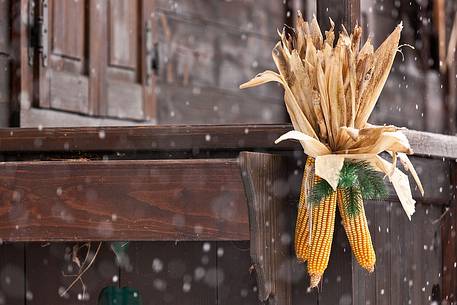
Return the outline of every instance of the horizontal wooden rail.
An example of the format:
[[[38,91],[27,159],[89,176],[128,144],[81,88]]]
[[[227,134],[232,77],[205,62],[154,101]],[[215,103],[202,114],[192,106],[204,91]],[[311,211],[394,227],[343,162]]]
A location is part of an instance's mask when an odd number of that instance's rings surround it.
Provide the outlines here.
[[[237,159],[197,159],[199,160],[109,161],[21,162],[0,163],[0,238],[5,241],[53,241],[76,240],[249,240],[248,210],[239,165]]]
[[[90,151],[171,151],[214,150],[235,151],[255,149],[260,150],[300,150],[299,144],[292,142],[284,142],[278,145],[274,145],[274,140],[284,133],[292,129],[291,125],[284,124],[280,125],[191,125],[112,127],[51,128],[16,128],[0,129],[0,152],[41,152]],[[436,157],[457,158],[457,137],[410,130],[405,132],[416,154],[420,155]]]

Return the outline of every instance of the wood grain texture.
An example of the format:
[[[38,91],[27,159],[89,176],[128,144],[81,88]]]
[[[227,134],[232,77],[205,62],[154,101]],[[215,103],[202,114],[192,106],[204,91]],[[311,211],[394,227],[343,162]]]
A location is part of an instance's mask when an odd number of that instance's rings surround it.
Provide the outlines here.
[[[157,97],[160,102],[158,106],[158,121],[161,125],[174,124],[240,124],[244,123],[255,124],[269,124],[282,123],[287,121],[287,115],[281,98],[274,96],[262,96],[253,94],[253,92],[248,90],[238,91],[207,87],[182,86],[174,84],[169,84],[162,82],[157,82]],[[273,89],[277,90],[276,86],[270,85]]]
[[[163,304],[181,304],[186,305],[201,304],[206,305],[217,304],[217,298],[218,280],[223,281],[223,275],[218,268],[216,250],[216,242],[161,242],[147,243],[131,242],[126,252],[131,264],[130,270],[121,269],[120,278],[121,286],[137,287],[144,305]]]
[[[276,145],[273,141],[286,132],[292,130],[292,126],[287,124],[239,124],[235,125],[180,125],[109,127],[51,128],[15,128],[0,128],[0,152],[27,152],[40,151],[44,152],[81,151],[130,151],[151,150],[160,151],[191,150],[197,148],[203,150],[245,150],[250,149],[267,150],[302,150],[298,143],[290,141]],[[416,155],[429,157],[448,158],[457,158],[457,138],[452,136],[408,130],[405,133]],[[34,139],[40,139],[40,145],[30,145]],[[211,136],[208,141],[206,135]],[[99,134],[104,134],[103,138]]]
[[[28,162],[0,164],[0,200],[2,204],[0,211],[0,238],[6,241],[124,240],[249,240],[247,207],[238,162],[232,159],[218,159],[206,160],[195,160],[117,161],[107,161],[87,162],[83,161],[61,162]]]
[[[32,87],[33,83],[32,78],[32,70],[29,64],[28,51],[29,42],[28,31],[28,24],[22,21],[27,19],[28,6],[29,2],[26,0],[22,0],[18,1],[10,1],[11,9],[11,57],[12,61],[11,70],[16,72],[10,74],[11,78],[10,82],[11,82],[10,126],[19,126],[20,112],[21,108],[26,109],[30,108],[32,104]]]
[[[257,293],[258,288],[257,284],[255,271],[251,269],[252,264],[250,254],[250,242],[246,241],[232,242],[234,241],[220,241],[216,243],[217,248],[216,252],[217,256],[217,268],[220,275],[218,282],[218,305],[230,305],[234,304],[245,305],[261,305],[262,303],[259,299]]]
[[[429,206],[418,203],[416,213],[412,216],[412,221],[408,220],[403,210],[394,202],[377,202],[371,201],[366,204],[367,216],[370,223],[370,230],[373,239],[377,260],[374,273],[369,275],[355,263],[353,268],[354,284],[353,290],[354,304],[361,305],[369,303],[373,305],[388,304],[413,304],[424,305],[429,304],[433,301],[441,302],[434,290],[442,286],[442,264],[440,254],[442,250],[440,225],[441,208],[436,206]]]
[[[0,1],[0,58],[3,54],[3,56],[10,54],[10,25],[11,27],[10,20],[10,0],[2,0],[4,1]],[[2,72],[0,69],[0,73]]]
[[[336,34],[341,30],[341,24],[351,33],[356,24],[360,24],[360,0],[318,0],[317,3],[317,17],[319,21],[321,26],[321,30],[327,30],[329,27],[329,17],[335,22],[336,28]]]
[[[290,207],[286,203],[287,195],[284,191],[284,186],[287,182],[287,164],[284,158],[270,154],[242,152],[240,156],[240,164],[246,192],[249,213],[251,245],[251,257],[257,276],[259,299],[263,301],[267,301],[271,304],[292,304],[290,252],[291,244],[290,234],[291,230]]]
[[[10,80],[11,68],[10,61],[11,63],[11,43],[10,39],[11,39],[10,1],[3,0],[5,1],[0,1],[0,127],[9,127],[9,110],[11,95],[10,96],[11,86]]]
[[[354,285],[353,280],[352,252],[344,229],[341,223],[341,219],[337,211],[337,215],[335,221],[335,227],[330,258],[328,266],[323,276],[322,285],[318,293],[318,304],[351,304],[353,296],[352,294]]]
[[[217,26],[241,31],[276,39],[277,35],[276,28],[281,28],[283,25],[283,20],[285,15],[283,2],[272,0],[257,1],[253,0],[236,0],[216,2],[205,0],[182,1],[178,4],[167,0],[157,0],[156,4],[157,10],[182,16],[192,16],[193,19],[202,20],[207,23],[217,25]]]
[[[457,190],[457,168],[454,163],[452,167],[451,184],[452,188],[450,192],[452,196],[450,201],[450,205],[447,212],[442,221],[442,225],[441,229],[443,250],[442,254],[443,268],[443,278],[442,299],[450,304],[457,304],[457,268],[456,264],[457,260],[457,202],[456,198]]]
[[[0,246],[0,299],[4,304],[13,305],[25,305],[26,299],[25,276],[25,265],[24,244],[18,243],[2,243]]]
[[[82,280],[86,288],[84,297],[82,284],[79,280],[64,296],[60,296],[68,287],[76,277],[70,275],[77,274],[79,269],[76,263],[72,259],[72,253],[73,247],[77,245],[81,246],[84,243],[30,243],[25,245],[26,265],[26,280],[27,294],[26,305],[59,304],[73,305],[80,304],[97,304],[98,297],[102,289],[107,286],[112,286],[119,287],[119,269],[117,265],[114,253],[111,251],[109,243],[103,243],[90,269],[82,275]],[[99,244],[98,242],[91,243],[91,252],[89,260],[92,258]],[[83,249],[78,258],[83,262],[86,254],[86,249]]]

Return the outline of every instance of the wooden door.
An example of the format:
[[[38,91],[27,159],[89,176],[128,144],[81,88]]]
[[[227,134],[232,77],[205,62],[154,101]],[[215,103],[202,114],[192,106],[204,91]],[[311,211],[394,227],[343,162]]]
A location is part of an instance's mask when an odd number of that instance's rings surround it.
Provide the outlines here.
[[[41,39],[40,54],[36,55],[34,72],[36,81],[34,87],[34,106],[48,109],[97,117],[143,121],[155,119],[153,92],[152,53],[152,30],[151,26],[152,0],[137,0],[133,1],[113,0],[40,0],[37,6],[39,17],[34,21],[43,20],[39,35]]]

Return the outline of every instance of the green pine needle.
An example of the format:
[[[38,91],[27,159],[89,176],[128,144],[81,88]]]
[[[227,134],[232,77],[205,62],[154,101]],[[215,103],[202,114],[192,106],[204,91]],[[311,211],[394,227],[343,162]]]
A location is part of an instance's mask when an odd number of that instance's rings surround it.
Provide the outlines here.
[[[361,208],[361,204],[363,204],[363,199],[360,190],[356,187],[353,186],[348,188],[343,189],[344,203],[344,208],[346,209],[346,213],[351,217],[355,216],[360,212]]]
[[[333,189],[332,188],[326,180],[322,179],[315,183],[315,184],[310,193],[308,197],[308,205],[312,206],[320,204],[322,201],[333,193]]]
[[[367,161],[346,161],[343,165],[340,175],[338,184],[338,188],[343,190],[346,210],[349,216],[357,215],[361,208],[360,204],[363,204],[363,200],[380,200],[386,198],[388,194],[383,178],[380,173],[374,170],[372,166]],[[315,184],[308,197],[308,201],[309,205],[315,205],[320,203],[333,193],[333,190],[326,180],[323,179]]]

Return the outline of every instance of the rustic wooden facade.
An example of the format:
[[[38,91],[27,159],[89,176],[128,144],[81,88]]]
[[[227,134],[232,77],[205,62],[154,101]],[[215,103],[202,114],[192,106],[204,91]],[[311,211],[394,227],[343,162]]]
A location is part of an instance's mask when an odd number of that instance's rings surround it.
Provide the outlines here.
[[[282,123],[287,121],[279,90],[273,86],[240,93],[236,86],[256,73],[272,66],[270,51],[276,39],[274,29],[289,21],[286,9],[315,9],[321,21],[330,16],[349,26],[358,20],[381,41],[402,15],[414,26],[411,10],[396,1],[320,1],[315,5],[298,1],[193,1],[120,1],[0,0],[0,125],[41,128],[0,129],[0,238],[4,243],[0,248],[0,304],[95,304],[103,286],[137,287],[145,304],[261,304],[259,298],[273,304],[361,304],[456,304],[457,290],[457,206],[455,200],[455,164],[457,143],[454,137],[411,131],[406,133],[417,155],[413,160],[426,187],[426,197],[414,196],[419,201],[413,221],[409,223],[392,191],[387,201],[367,203],[367,212],[378,258],[376,273],[368,275],[356,266],[341,225],[337,227],[330,265],[319,291],[308,291],[304,267],[294,260],[291,247],[294,213],[304,157],[297,144],[273,145],[274,139],[292,127],[288,125],[260,125],[252,123]],[[423,47],[420,52],[405,50],[406,62],[398,60],[373,120],[438,132],[447,130],[440,73],[422,62],[431,48]],[[73,245],[90,241],[95,245],[104,240],[94,264],[83,277],[90,298],[83,301],[79,283],[64,298],[58,295],[74,278],[66,276],[76,268],[70,256]],[[152,124],[160,123],[181,124],[204,123],[245,123],[241,125],[45,128],[41,126],[82,126]],[[109,245],[116,241],[130,241],[125,250],[127,261],[118,261]],[[47,18],[40,30],[47,29],[44,36],[29,27]],[[415,33],[405,29],[406,41],[414,40]]]
[[[79,1],[3,0],[0,4],[0,96],[2,126],[86,126],[148,124],[219,124],[242,123],[284,123],[288,120],[282,104],[281,93],[274,84],[245,91],[238,90],[238,85],[262,70],[273,68],[270,52],[277,39],[276,29],[292,21],[294,9],[301,8],[310,18],[314,12],[325,21],[332,16],[338,22],[346,21],[336,16],[354,13],[354,8],[359,6],[360,20],[367,35],[373,35],[375,45],[379,44],[396,24],[403,20],[405,24],[402,43],[417,45],[416,51],[403,47],[404,61],[399,55],[382,97],[389,102],[379,104],[372,118],[373,122],[390,123],[418,130],[442,132],[447,128],[443,98],[446,88],[441,85],[445,80],[440,76],[434,5],[424,3],[378,0],[356,1],[344,9],[339,1],[324,1],[319,7],[314,1],[290,0],[285,2],[272,0],[196,1],[139,0],[129,4],[124,1]],[[447,22],[451,23],[455,6],[449,0],[446,9]]]
[[[131,286],[139,289],[145,303],[216,304],[233,303],[260,304],[256,292],[281,304],[389,304],[429,304],[431,300],[455,300],[456,257],[455,204],[452,190],[457,143],[454,137],[414,132],[407,134],[417,155],[413,161],[422,177],[427,193],[423,199],[415,190],[415,197],[419,202],[412,222],[408,221],[393,191],[388,201],[367,203],[368,216],[378,257],[377,270],[369,276],[354,263],[341,225],[337,230],[329,268],[320,291],[307,292],[303,266],[295,263],[290,246],[294,206],[297,199],[304,157],[295,144],[272,145],[272,139],[292,127],[288,125],[242,125],[238,126],[188,127],[126,127],[67,129],[5,129],[0,131],[0,140],[4,161],[0,178],[2,209],[0,216],[0,236],[5,243],[2,247],[1,259],[4,272],[14,275],[7,284],[3,278],[2,291],[8,304],[66,304],[77,303],[79,288],[74,288],[67,299],[58,297],[58,291],[72,280],[62,274],[71,263],[65,255],[76,242],[106,240],[95,263],[84,278],[92,303],[102,288],[108,285]],[[257,235],[263,230],[282,243],[272,244],[266,248],[285,247],[281,258],[271,262],[270,271],[256,275],[249,271],[251,264],[250,253],[254,255],[264,248],[253,249],[254,245],[272,242]],[[130,264],[118,266],[109,245],[116,240],[131,241],[127,250]],[[248,216],[248,204],[265,204],[261,214],[270,224],[255,229],[253,215]],[[159,260],[165,269],[157,273],[152,270],[153,259]],[[191,279],[191,290],[183,290],[183,278]],[[283,280],[272,289],[267,283],[272,279]],[[206,273],[197,281],[194,275],[203,269]],[[289,281],[284,282],[283,271],[288,270]],[[139,239],[156,241],[152,243],[138,243]],[[270,208],[268,202],[275,202],[276,211]],[[256,272],[266,265],[256,264]],[[43,274],[50,279],[43,284]],[[238,154],[246,149],[255,152]],[[210,133],[211,141],[205,139]]]

